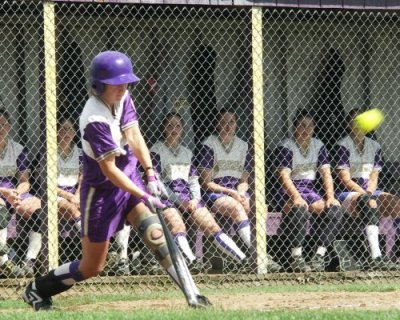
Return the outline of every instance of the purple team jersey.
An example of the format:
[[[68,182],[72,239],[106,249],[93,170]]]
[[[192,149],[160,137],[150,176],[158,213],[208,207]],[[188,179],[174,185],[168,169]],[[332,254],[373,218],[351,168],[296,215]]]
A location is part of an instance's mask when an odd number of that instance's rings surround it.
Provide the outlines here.
[[[198,180],[198,175],[197,170],[193,163],[193,155],[191,150],[181,145],[172,150],[162,142],[160,141],[151,147],[151,151],[152,161],[156,171],[159,173],[162,180],[178,197],[182,201],[189,201],[193,199],[197,199],[200,200],[200,186]],[[171,201],[167,201],[166,206],[173,206]],[[199,202],[198,206],[199,208],[204,206],[202,202]]]
[[[5,149],[4,149],[2,158],[0,158],[0,187],[10,189],[15,189],[18,184],[18,180],[17,175],[29,170],[29,162],[26,156],[26,150],[18,143],[11,139],[8,139]],[[32,197],[31,193],[26,193],[21,195],[22,200]],[[12,207],[7,201],[7,208]]]
[[[384,165],[382,157],[382,152],[379,143],[367,137],[364,138],[364,147],[360,153],[350,135],[345,137],[338,142],[337,151],[335,155],[336,170],[349,170],[351,179],[361,186],[365,191],[368,187],[370,174],[374,171],[380,172]],[[346,189],[343,184],[339,183],[340,188],[337,191],[338,197],[340,201],[344,201],[351,191]],[[378,195],[382,192],[378,190],[374,193]]]
[[[0,187],[12,189],[15,189],[18,183],[17,174],[29,170],[29,164],[28,160],[26,156],[26,152],[22,146],[18,143],[11,139],[8,139],[6,146],[0,159]]]
[[[140,200],[115,186],[102,172],[98,162],[112,155],[115,156],[116,166],[127,175],[130,179],[144,190],[144,186],[137,169],[137,161],[130,149],[124,136],[124,130],[138,125],[138,119],[133,102],[127,90],[120,103],[115,106],[114,114],[100,99],[95,96],[90,97],[83,110],[80,120],[80,130],[82,138],[83,162],[83,178],[81,186],[81,208],[82,230],[83,236],[87,235],[91,241],[100,242],[107,240],[123,227],[127,215],[132,208],[138,204]]]
[[[307,152],[304,155],[300,150],[294,139],[286,139],[278,149],[277,162],[277,168],[280,170],[287,170],[290,172],[290,176],[296,188],[304,200],[309,204],[311,204],[322,199],[321,190],[317,190],[316,185],[316,177],[318,170],[326,167],[330,167],[330,165],[326,148],[320,140],[312,138]],[[278,207],[278,210],[281,210],[285,203],[289,200],[289,196],[283,188],[280,189],[276,196],[275,202]]]
[[[197,163],[199,168],[209,170],[212,174],[212,181],[224,187],[236,190],[243,173],[244,172],[250,172],[251,168],[251,157],[247,143],[235,136],[232,142],[227,146],[223,145],[218,137],[213,135],[205,139],[197,156]],[[203,198],[207,205],[211,207],[217,199],[226,196],[224,193],[207,192],[203,194]]]
[[[64,158],[58,153],[57,162],[58,175],[57,182],[58,188],[70,193],[75,193],[79,180],[79,176],[81,171],[82,163],[82,151],[75,144],[72,149],[71,154]]]

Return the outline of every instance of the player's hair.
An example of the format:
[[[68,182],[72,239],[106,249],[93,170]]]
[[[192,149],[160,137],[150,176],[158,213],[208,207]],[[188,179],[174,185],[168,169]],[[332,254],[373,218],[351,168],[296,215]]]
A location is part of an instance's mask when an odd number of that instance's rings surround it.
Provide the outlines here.
[[[308,109],[303,108],[298,110],[297,111],[293,120],[293,128],[295,129],[303,119],[308,118],[310,118],[314,123],[315,121],[312,115]]]
[[[237,115],[235,109],[234,111],[234,107],[223,107],[216,113],[215,118],[216,121],[219,121],[224,114],[229,113],[234,114],[237,121]]]
[[[77,127],[77,123],[76,122],[72,117],[71,115],[66,114],[62,113],[58,113],[57,116],[57,125],[58,127],[65,122],[68,121],[71,123],[75,131],[78,131]]]
[[[161,121],[162,129],[164,130],[166,126],[167,120],[168,122],[171,118],[176,117],[182,122],[182,117],[180,113],[175,111],[174,111],[166,114],[163,118],[162,123]]]
[[[10,119],[11,121],[10,115],[5,109],[1,108],[0,109],[0,116],[2,116],[6,119],[8,123],[12,123],[11,122]]]
[[[350,110],[346,116],[345,122],[346,120],[346,126],[348,133],[351,131],[351,127],[350,129],[351,124],[355,117],[361,113],[362,113],[362,109],[360,108],[355,108],[351,110]]]

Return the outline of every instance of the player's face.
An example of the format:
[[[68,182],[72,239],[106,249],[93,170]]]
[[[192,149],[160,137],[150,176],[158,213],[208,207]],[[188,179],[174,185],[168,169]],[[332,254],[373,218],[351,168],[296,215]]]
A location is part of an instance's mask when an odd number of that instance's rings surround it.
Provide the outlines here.
[[[182,124],[180,119],[179,118],[174,116],[174,117],[169,118],[166,122],[165,128],[164,131],[164,137],[165,139],[180,140],[183,130]]]
[[[4,116],[0,116],[0,138],[1,140],[6,139],[11,129],[10,123],[7,120]]]
[[[237,127],[236,116],[236,115],[232,113],[226,112],[220,116],[220,118],[218,122],[217,129],[219,134],[222,139],[226,139],[228,140],[232,139],[236,132]]]
[[[58,130],[58,142],[71,143],[73,140],[75,136],[75,130],[72,123],[68,120],[66,120],[62,122]]]
[[[104,91],[101,95],[101,98],[108,104],[112,105],[120,102],[124,94],[128,87],[128,84],[123,84],[119,85],[105,85],[105,87]]]
[[[295,129],[295,135],[296,139],[307,140],[312,138],[314,131],[314,123],[312,119],[308,117],[305,117],[300,120],[297,125]]]

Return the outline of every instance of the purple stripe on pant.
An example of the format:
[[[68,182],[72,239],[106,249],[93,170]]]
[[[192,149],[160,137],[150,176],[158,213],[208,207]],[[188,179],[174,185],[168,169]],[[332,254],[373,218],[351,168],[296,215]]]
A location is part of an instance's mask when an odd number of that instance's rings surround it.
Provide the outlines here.
[[[95,189],[82,183],[81,192],[81,216],[83,236],[88,236],[91,241],[96,242],[102,242],[110,239],[115,233],[123,228],[128,213],[142,201],[129,193],[117,187],[106,189]],[[143,190],[145,190],[144,184],[140,177],[134,172],[130,178],[133,182]]]

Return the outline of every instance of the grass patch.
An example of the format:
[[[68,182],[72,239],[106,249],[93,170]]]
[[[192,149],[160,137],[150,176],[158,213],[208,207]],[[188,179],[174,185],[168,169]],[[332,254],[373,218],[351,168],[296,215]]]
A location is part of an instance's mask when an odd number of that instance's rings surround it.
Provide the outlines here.
[[[103,312],[73,312],[63,311],[41,312],[37,313],[29,312],[24,313],[18,312],[13,312],[4,314],[0,313],[1,320],[48,320],[52,319],[69,320],[100,320],[133,319],[137,320],[152,319],[175,320],[187,319],[196,320],[210,319],[217,320],[228,320],[240,319],[253,320],[257,319],[280,320],[370,320],[374,319],[387,320],[395,320],[399,319],[400,311],[386,311],[382,312],[360,311],[343,311],[339,310],[325,311],[277,311],[271,312],[251,311],[247,311],[197,310],[164,311],[150,310],[137,310],[130,312],[115,311]]]

